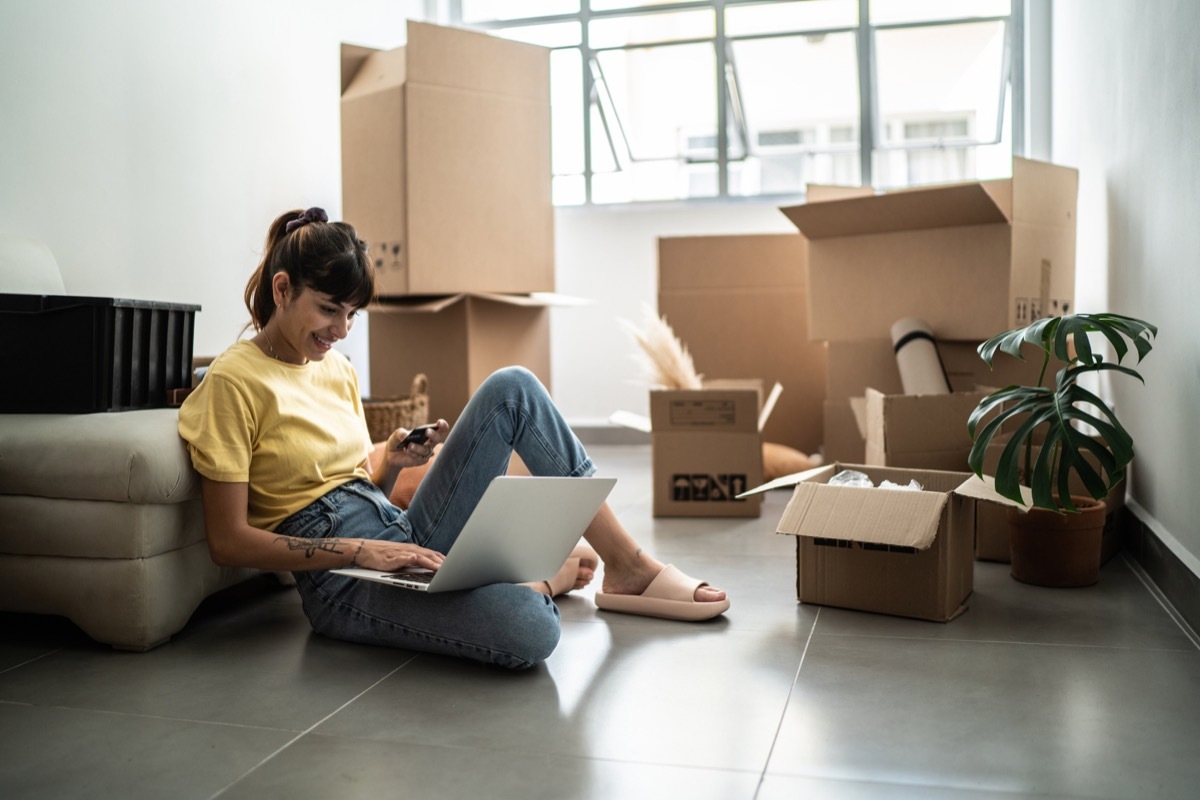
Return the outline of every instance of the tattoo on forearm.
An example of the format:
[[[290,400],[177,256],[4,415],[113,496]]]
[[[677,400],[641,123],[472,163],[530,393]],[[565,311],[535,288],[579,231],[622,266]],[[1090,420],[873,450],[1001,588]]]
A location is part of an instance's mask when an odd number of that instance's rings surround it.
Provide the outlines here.
[[[339,539],[308,539],[295,537],[279,536],[276,541],[282,541],[289,550],[301,550],[305,552],[306,558],[311,558],[318,552],[326,552],[336,554],[342,554],[346,552],[346,543]]]

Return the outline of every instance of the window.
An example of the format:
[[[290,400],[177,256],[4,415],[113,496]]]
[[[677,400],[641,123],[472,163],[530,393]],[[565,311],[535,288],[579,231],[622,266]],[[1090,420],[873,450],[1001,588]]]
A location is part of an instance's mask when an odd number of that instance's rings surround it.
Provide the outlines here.
[[[1013,152],[1011,109],[1020,107],[1020,81],[1011,80],[1020,49],[1012,46],[1023,8],[1021,0],[722,0],[712,2],[653,0],[449,0],[450,22],[551,48],[554,200],[557,205],[600,204],[661,200],[799,196],[809,183],[894,187],[1008,176]]]

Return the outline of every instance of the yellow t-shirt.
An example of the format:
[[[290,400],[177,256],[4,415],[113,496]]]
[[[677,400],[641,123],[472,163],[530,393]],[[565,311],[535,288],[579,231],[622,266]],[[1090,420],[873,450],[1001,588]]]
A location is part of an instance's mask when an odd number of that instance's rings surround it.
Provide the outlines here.
[[[249,340],[241,340],[213,361],[202,381],[180,408],[179,428],[198,473],[215,481],[248,483],[248,523],[270,531],[284,519],[345,482],[369,476],[364,466],[371,447],[355,371],[343,354],[332,350],[322,360],[296,366],[269,357]]]

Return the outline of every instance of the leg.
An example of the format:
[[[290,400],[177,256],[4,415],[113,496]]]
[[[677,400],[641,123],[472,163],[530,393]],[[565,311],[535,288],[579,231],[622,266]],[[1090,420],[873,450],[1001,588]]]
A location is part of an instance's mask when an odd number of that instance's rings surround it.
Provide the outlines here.
[[[521,586],[502,584],[461,592],[428,594],[350,578],[327,571],[295,572],[305,612],[315,631],[336,639],[455,656],[515,669],[531,667],[551,654],[560,636],[559,613],[551,599]],[[371,483],[357,480],[331,492],[283,522],[276,530],[282,534],[309,538],[332,537],[359,537],[409,540],[410,526],[403,512],[391,505]]]
[[[590,476],[596,469],[538,379],[525,368],[510,367],[490,375],[473,395],[420,485],[407,511],[416,543],[446,553],[492,479],[506,472],[513,451],[518,453],[532,474],[555,476]]]

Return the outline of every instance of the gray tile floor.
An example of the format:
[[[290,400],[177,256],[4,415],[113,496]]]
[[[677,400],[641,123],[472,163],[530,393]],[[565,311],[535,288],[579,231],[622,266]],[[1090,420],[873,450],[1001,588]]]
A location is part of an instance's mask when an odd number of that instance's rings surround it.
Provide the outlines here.
[[[171,642],[146,654],[128,654],[94,645],[64,621],[0,614],[0,798],[416,797],[479,798],[976,798],[993,797],[1192,798],[1200,796],[1200,655],[1194,635],[1181,628],[1122,557],[1106,565],[1099,585],[1081,590],[1043,590],[1013,582],[1003,565],[979,563],[969,613],[946,625],[795,604],[793,540],[772,534],[788,493],[771,493],[758,520],[651,518],[648,446],[596,446],[591,449],[603,472],[621,478],[612,503],[634,534],[657,554],[730,590],[734,606],[725,618],[706,624],[671,623],[597,612],[589,590],[561,600],[564,640],[545,666],[513,674],[437,657],[336,643],[310,633],[294,594],[264,578],[212,598]]]

